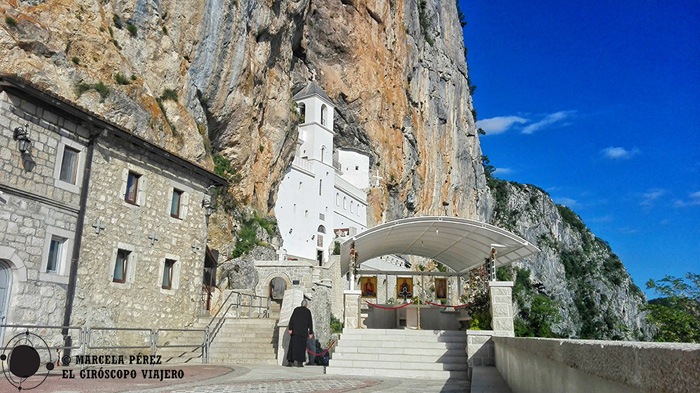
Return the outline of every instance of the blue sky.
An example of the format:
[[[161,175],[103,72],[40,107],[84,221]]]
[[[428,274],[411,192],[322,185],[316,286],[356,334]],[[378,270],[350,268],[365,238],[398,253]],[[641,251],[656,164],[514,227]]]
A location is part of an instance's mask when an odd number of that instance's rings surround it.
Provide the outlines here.
[[[700,1],[654,2],[650,1],[548,2],[536,0],[526,2],[460,1],[468,23],[464,30],[471,80],[477,87],[473,98],[480,125],[488,134],[481,137],[482,151],[497,169],[496,177],[539,186],[546,190],[557,203],[567,205],[579,214],[595,235],[609,242],[614,252],[620,257],[636,284],[652,298],[657,297],[645,289],[645,282],[668,275],[681,276],[688,272],[700,273]]]

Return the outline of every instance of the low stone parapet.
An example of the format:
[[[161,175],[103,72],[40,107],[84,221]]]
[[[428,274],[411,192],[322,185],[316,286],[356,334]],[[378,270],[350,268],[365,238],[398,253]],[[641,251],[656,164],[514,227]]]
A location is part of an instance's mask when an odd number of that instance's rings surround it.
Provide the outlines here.
[[[494,337],[496,367],[513,392],[670,392],[687,393],[700,391],[700,344],[688,344],[631,342],[500,337]]]

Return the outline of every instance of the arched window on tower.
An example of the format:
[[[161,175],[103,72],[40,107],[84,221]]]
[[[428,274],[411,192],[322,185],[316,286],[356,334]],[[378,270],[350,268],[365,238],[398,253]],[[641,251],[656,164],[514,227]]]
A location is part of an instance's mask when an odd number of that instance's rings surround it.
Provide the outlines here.
[[[345,197],[343,197],[343,209],[346,210],[347,208],[347,198]]]
[[[326,125],[327,111],[327,107],[324,103],[321,107],[321,125]]]
[[[325,226],[321,225],[318,228],[317,233],[318,231],[317,238],[317,247],[323,248],[324,244],[323,243],[323,236],[326,232]],[[321,258],[319,261],[319,265],[322,261],[322,260]]]
[[[327,147],[323,146],[321,148],[321,162],[324,162],[326,148]]]
[[[304,124],[305,122],[305,104],[300,102],[299,107],[300,118],[299,122],[300,124]]]

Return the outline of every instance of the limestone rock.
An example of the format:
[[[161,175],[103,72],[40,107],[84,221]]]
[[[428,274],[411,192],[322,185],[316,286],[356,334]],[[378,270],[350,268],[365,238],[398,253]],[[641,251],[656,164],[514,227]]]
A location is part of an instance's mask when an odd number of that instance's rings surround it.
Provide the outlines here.
[[[260,279],[254,265],[254,260],[252,256],[247,255],[227,261],[219,265],[217,282],[221,283],[222,288],[229,289],[254,289]]]
[[[633,282],[623,265],[605,242],[593,235],[576,214],[568,208],[556,205],[546,192],[534,186],[499,180],[492,180],[491,185],[495,203],[488,216],[491,223],[501,226],[518,234],[539,247],[542,252],[515,265],[530,270],[531,285],[537,292],[554,300],[557,304],[562,320],[553,328],[554,332],[565,336],[604,339],[650,339],[650,328],[645,321],[645,315],[639,308],[647,302],[644,294]],[[514,303],[514,313],[519,313],[518,303]]]

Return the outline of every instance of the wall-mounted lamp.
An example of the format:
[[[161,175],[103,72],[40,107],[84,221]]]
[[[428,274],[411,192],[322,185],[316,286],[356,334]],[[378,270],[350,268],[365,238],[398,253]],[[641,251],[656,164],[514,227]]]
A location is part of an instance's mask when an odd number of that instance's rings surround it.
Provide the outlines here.
[[[205,214],[207,218],[211,216],[213,214],[214,210],[213,205],[212,207],[211,201],[209,201],[205,198],[202,200],[201,207],[205,209]]]
[[[14,140],[18,141],[18,150],[23,154],[27,153],[31,147],[31,141],[28,135],[28,124],[23,127],[21,126],[15,128],[13,138]]]

